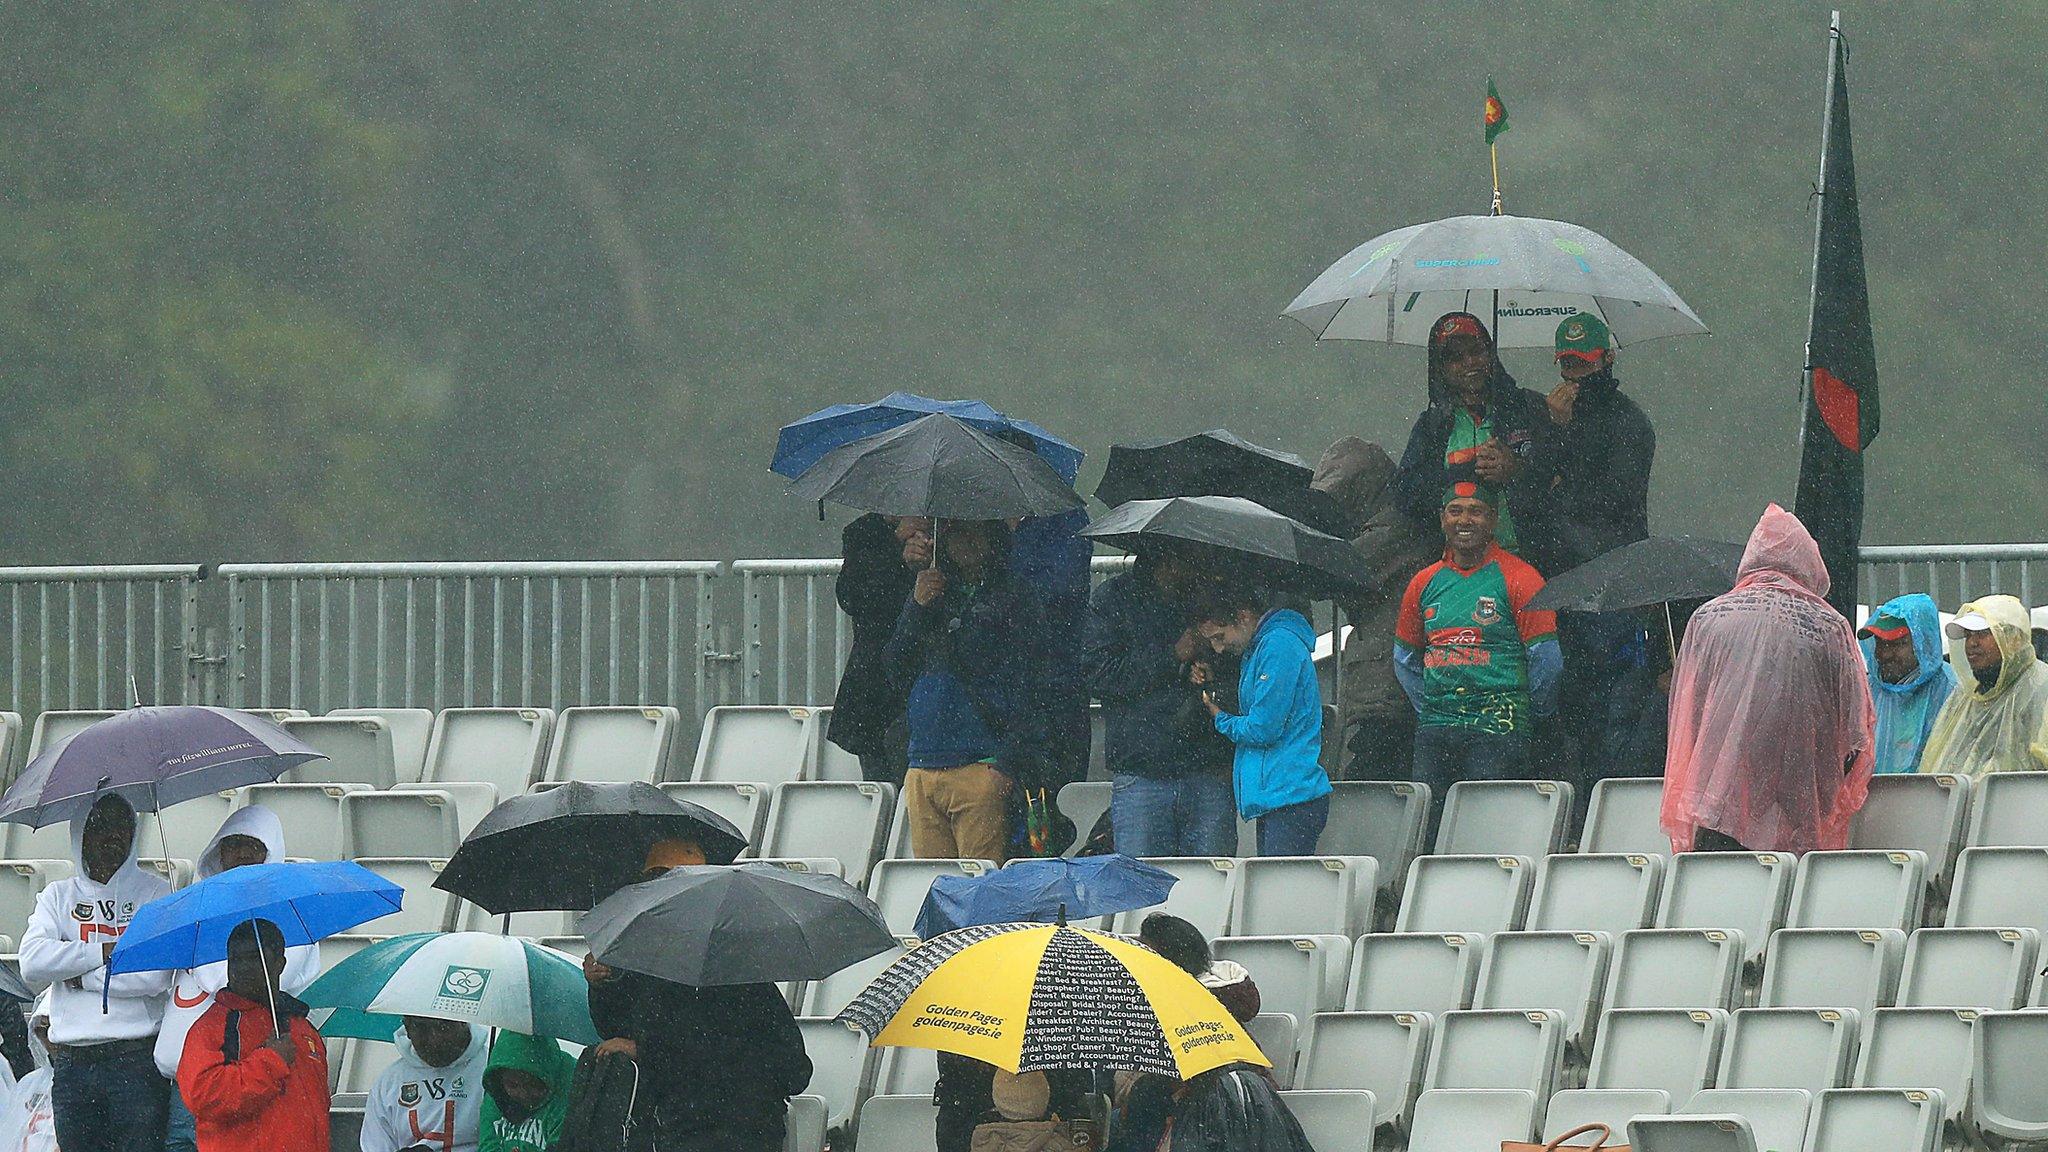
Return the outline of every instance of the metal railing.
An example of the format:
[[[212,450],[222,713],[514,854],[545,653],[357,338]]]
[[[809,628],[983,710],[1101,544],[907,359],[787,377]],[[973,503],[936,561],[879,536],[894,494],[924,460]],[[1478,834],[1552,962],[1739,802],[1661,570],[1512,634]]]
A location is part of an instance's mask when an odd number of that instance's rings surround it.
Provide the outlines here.
[[[4,702],[27,716],[50,709],[117,709],[136,703],[195,703],[205,698],[208,666],[199,650],[199,590],[204,571],[201,565],[110,565],[102,566],[0,568],[6,649]]]
[[[1944,610],[1953,611],[1963,603],[1980,596],[2003,593],[2016,596],[2031,608],[2042,602],[2037,597],[2048,590],[2048,543],[2036,544],[1956,544],[1913,546],[1868,546],[1860,549],[1861,599],[1874,607],[1893,597],[1914,592],[1929,593]]]
[[[251,564],[220,567],[227,584],[229,705],[327,709],[366,705],[419,707],[673,704],[693,720],[718,701],[714,587],[725,566],[717,561],[652,561],[644,562]]]

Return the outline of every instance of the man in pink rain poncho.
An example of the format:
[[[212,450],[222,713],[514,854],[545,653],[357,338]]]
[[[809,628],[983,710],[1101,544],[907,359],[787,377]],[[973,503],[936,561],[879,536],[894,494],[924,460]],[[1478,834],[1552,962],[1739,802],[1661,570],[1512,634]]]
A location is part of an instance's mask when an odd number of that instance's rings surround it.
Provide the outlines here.
[[[1704,605],[1690,620],[1673,674],[1662,821],[1676,851],[1729,850],[1799,852],[1843,849],[1851,819],[1865,801],[1873,764],[1875,714],[1859,649],[1850,624],[1824,599],[1831,583],[1815,541],[1797,518],[1774,504],[1767,509],[1749,539],[1733,590]]]

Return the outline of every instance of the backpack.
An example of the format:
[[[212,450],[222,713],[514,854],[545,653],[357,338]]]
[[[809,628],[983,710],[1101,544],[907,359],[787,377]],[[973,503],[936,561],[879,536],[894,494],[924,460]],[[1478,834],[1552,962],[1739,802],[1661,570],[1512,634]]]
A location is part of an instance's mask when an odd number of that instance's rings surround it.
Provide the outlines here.
[[[563,1124],[560,1152],[632,1152],[635,1135],[634,1107],[637,1101],[640,1074],[636,1061],[616,1052],[598,1058],[593,1047],[578,1058]]]

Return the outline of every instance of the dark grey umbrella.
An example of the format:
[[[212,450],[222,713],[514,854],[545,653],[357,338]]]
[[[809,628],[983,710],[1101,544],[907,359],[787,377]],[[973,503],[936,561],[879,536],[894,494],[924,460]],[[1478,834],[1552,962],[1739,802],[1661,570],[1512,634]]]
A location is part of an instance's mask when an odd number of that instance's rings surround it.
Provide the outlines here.
[[[1333,594],[1369,587],[1373,578],[1363,558],[1351,545],[1247,499],[1217,495],[1131,501],[1094,520],[1078,534],[1129,551],[1166,540],[1208,556],[1229,575],[1235,575],[1269,588],[1315,594]]]
[[[0,800],[0,820],[41,827],[79,815],[103,793],[118,793],[138,811],[155,811],[189,799],[252,784],[270,782],[297,765],[325,757],[271,721],[240,710],[202,706],[136,707],[95,723],[34,759]]]
[[[800,873],[757,861],[729,866],[676,867],[657,879],[628,886],[602,901],[583,918],[582,927],[592,954],[603,964],[678,983],[698,987],[764,982],[820,979],[896,945],[878,906],[843,880],[817,873]]]
[[[950,416],[935,413],[830,451],[791,486],[797,495],[885,515],[990,520],[1052,515],[1082,507],[1084,501],[1049,465],[1031,450],[985,434]]]
[[[1095,491],[1096,498],[1113,508],[1136,500],[1156,500],[1182,496],[1238,496],[1313,525],[1316,517],[1311,510],[1313,468],[1298,456],[1252,444],[1224,428],[1185,437],[1112,445],[1104,474]]]
[[[1716,540],[1679,536],[1649,538],[1624,545],[1548,580],[1527,607],[1534,610],[1607,612],[1681,600],[1708,598],[1725,593],[1733,586],[1745,546]]]

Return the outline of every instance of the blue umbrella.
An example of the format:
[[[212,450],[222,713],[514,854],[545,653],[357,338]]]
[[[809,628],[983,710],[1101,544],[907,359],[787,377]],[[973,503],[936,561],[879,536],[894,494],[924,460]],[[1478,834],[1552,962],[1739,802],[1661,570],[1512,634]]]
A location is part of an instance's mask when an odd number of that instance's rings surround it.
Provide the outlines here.
[[[278,925],[287,947],[308,944],[400,910],[403,889],[355,862],[267,862],[230,869],[141,906],[115,945],[108,966],[108,976],[131,972],[193,968],[227,959],[228,936],[240,923],[261,917]]]
[[[780,428],[771,471],[795,480],[833,449],[890,430],[927,414],[948,414],[983,432],[1019,432],[1032,439],[1034,451],[1070,484],[1075,481],[1083,455],[1081,450],[1033,424],[1008,417],[980,400],[936,400],[899,390],[874,403],[833,405]]]
[[[1168,872],[1125,855],[1111,854],[1091,857],[1018,860],[1000,869],[977,876],[943,875],[934,881],[913,929],[918,938],[928,940],[958,928],[1019,921],[1052,922],[1063,913],[1070,919],[1082,919],[1161,904],[1178,879]]]

